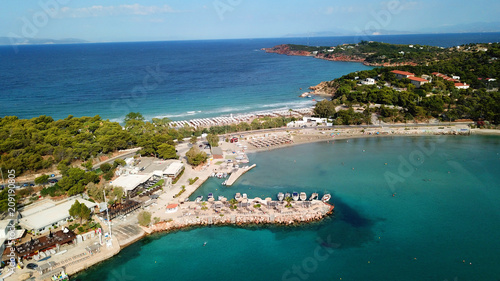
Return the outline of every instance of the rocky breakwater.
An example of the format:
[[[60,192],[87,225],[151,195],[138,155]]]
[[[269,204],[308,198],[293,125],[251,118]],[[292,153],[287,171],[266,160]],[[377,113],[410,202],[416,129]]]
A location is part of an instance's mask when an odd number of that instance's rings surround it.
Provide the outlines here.
[[[291,207],[285,207],[284,204],[272,208],[262,207],[257,208],[251,207],[247,207],[234,209],[226,208],[217,211],[208,209],[203,211],[193,211],[196,203],[182,204],[186,206],[185,211],[171,219],[157,223],[147,228],[148,233],[160,232],[177,230],[190,227],[197,227],[211,225],[236,225],[241,226],[250,225],[271,224],[290,225],[306,223],[320,220],[333,213],[334,206],[315,199],[308,206],[301,202],[293,202]]]

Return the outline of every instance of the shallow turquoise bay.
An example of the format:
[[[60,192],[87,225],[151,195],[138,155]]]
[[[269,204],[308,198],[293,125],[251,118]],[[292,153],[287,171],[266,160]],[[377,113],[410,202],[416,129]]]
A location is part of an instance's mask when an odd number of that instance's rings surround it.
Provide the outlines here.
[[[154,235],[144,239],[125,249],[117,256],[76,276],[78,280],[329,280],[428,280],[498,280],[500,276],[500,207],[499,203],[500,195],[500,138],[479,136],[461,137],[386,137],[344,140],[302,145],[249,155],[250,160],[258,166],[245,175],[232,187],[221,187],[221,180],[210,179],[191,196],[208,194],[232,196],[237,192],[247,193],[249,197],[274,197],[280,191],[296,191],[330,193],[336,210],[335,215],[317,223],[295,227],[208,227]]]

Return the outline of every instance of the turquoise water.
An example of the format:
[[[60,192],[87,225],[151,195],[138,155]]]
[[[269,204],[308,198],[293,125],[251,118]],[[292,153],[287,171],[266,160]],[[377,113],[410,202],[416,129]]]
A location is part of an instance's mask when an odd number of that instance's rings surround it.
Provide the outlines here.
[[[231,196],[236,192],[262,197],[273,196],[280,191],[331,192],[336,209],[335,215],[320,222],[297,227],[208,227],[151,236],[125,249],[117,256],[77,276],[78,280],[456,280],[498,280],[500,276],[500,239],[500,204],[499,166],[500,162],[500,138],[479,136],[463,137],[385,137],[366,139],[341,140],[334,142],[302,145],[249,155],[250,160],[258,166],[246,174],[232,187],[222,187],[219,180],[210,179],[193,196],[210,192]]]

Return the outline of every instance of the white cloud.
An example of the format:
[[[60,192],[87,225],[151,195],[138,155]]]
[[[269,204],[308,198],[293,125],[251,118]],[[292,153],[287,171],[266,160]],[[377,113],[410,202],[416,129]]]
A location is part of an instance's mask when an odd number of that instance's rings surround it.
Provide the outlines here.
[[[173,13],[178,12],[168,5],[158,6],[144,6],[136,3],[128,5],[127,4],[116,6],[105,6],[97,5],[89,7],[79,8],[75,8],[63,7],[58,15],[59,17],[72,18],[101,17],[105,16],[128,15],[138,15],[140,16],[156,14]]]

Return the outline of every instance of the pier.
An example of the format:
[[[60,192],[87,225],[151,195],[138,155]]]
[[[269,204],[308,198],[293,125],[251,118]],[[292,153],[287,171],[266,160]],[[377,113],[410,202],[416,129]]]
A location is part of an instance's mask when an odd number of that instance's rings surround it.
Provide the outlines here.
[[[239,167],[236,171],[232,172],[228,179],[226,183],[226,186],[230,186],[233,185],[236,180],[242,175],[257,166],[254,163],[253,165],[240,168]]]

